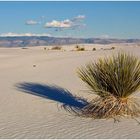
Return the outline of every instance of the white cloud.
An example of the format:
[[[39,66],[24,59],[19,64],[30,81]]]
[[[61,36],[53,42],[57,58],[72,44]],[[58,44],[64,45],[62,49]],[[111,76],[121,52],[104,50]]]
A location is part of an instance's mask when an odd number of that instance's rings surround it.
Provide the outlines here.
[[[62,31],[64,29],[71,29],[73,30],[81,28],[85,26],[85,24],[83,24],[83,20],[85,19],[85,15],[79,15],[71,19],[66,19],[61,21],[57,20],[53,20],[49,22],[44,23],[45,21],[45,16],[41,16],[40,19],[41,17],[40,21],[32,20],[28,20],[26,21],[26,25],[34,25],[41,24],[45,24],[44,27],[47,28],[52,28],[56,30],[54,31]]]
[[[73,21],[85,20],[84,19],[86,18],[85,15],[79,15],[75,17],[74,16]]]
[[[72,23],[73,24],[69,19],[67,19],[63,21],[52,20],[54,21],[49,22],[48,21],[45,25],[46,28],[68,28],[72,27]]]
[[[80,22],[84,19],[85,19],[85,15],[77,15],[79,16],[72,18],[74,19],[66,19],[62,21],[52,20],[51,22],[47,22],[44,26],[46,28],[50,28],[61,29],[59,30],[64,29],[75,29],[80,27],[84,27],[86,25]]]
[[[27,22],[26,20],[26,25],[35,25],[40,23],[34,20],[28,20]]]
[[[4,33],[0,34],[0,37],[9,37],[22,36],[52,36],[50,34],[44,33],[40,34],[30,33],[16,33],[10,32],[8,33]]]

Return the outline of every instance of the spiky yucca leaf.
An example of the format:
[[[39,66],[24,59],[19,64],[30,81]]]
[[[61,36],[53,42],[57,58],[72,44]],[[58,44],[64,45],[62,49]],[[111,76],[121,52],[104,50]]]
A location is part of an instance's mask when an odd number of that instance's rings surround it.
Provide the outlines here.
[[[125,98],[127,97],[136,91],[140,88],[140,62],[138,58],[132,55],[124,53],[118,53],[118,54],[108,58],[103,59],[99,59],[97,62],[93,63],[92,62],[88,64],[84,67],[80,68],[78,72],[79,77],[86,83],[93,93],[94,93],[102,97],[109,95],[113,95],[114,97],[121,98]]]

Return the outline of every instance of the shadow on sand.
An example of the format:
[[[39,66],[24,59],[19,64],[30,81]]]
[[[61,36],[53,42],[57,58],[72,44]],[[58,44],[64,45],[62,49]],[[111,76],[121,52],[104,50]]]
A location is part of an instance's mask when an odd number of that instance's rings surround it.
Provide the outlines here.
[[[58,86],[52,85],[47,85],[35,83],[20,83],[16,85],[17,89],[23,92],[28,93],[33,95],[38,96],[51,100],[61,103],[61,107],[62,107],[66,110],[72,113],[72,112],[77,114],[77,112],[79,113],[81,109],[87,105],[88,103],[85,99],[78,97],[72,95],[69,91]]]

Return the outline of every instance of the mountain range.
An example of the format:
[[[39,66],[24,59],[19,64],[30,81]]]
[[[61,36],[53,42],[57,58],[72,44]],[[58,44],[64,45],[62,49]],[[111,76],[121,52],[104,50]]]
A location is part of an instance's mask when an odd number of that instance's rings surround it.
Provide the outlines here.
[[[40,36],[17,36],[13,37],[0,37],[0,47],[19,47],[36,46],[42,46],[55,45],[59,45],[76,44],[103,44],[120,43],[140,43],[140,39],[117,39],[101,38],[72,38],[56,37]]]

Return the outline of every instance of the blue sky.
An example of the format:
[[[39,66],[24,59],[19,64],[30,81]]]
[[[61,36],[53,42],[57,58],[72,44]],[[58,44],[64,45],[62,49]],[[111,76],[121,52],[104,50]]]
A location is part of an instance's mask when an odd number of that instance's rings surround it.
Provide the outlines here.
[[[9,33],[10,34],[14,33],[19,34],[24,34],[28,33],[33,34],[48,34],[54,36],[61,36],[82,37],[86,38],[91,37],[100,37],[123,38],[140,38],[140,2],[97,2],[93,1],[89,2],[49,2],[42,2],[0,2],[0,33],[5,35]]]

